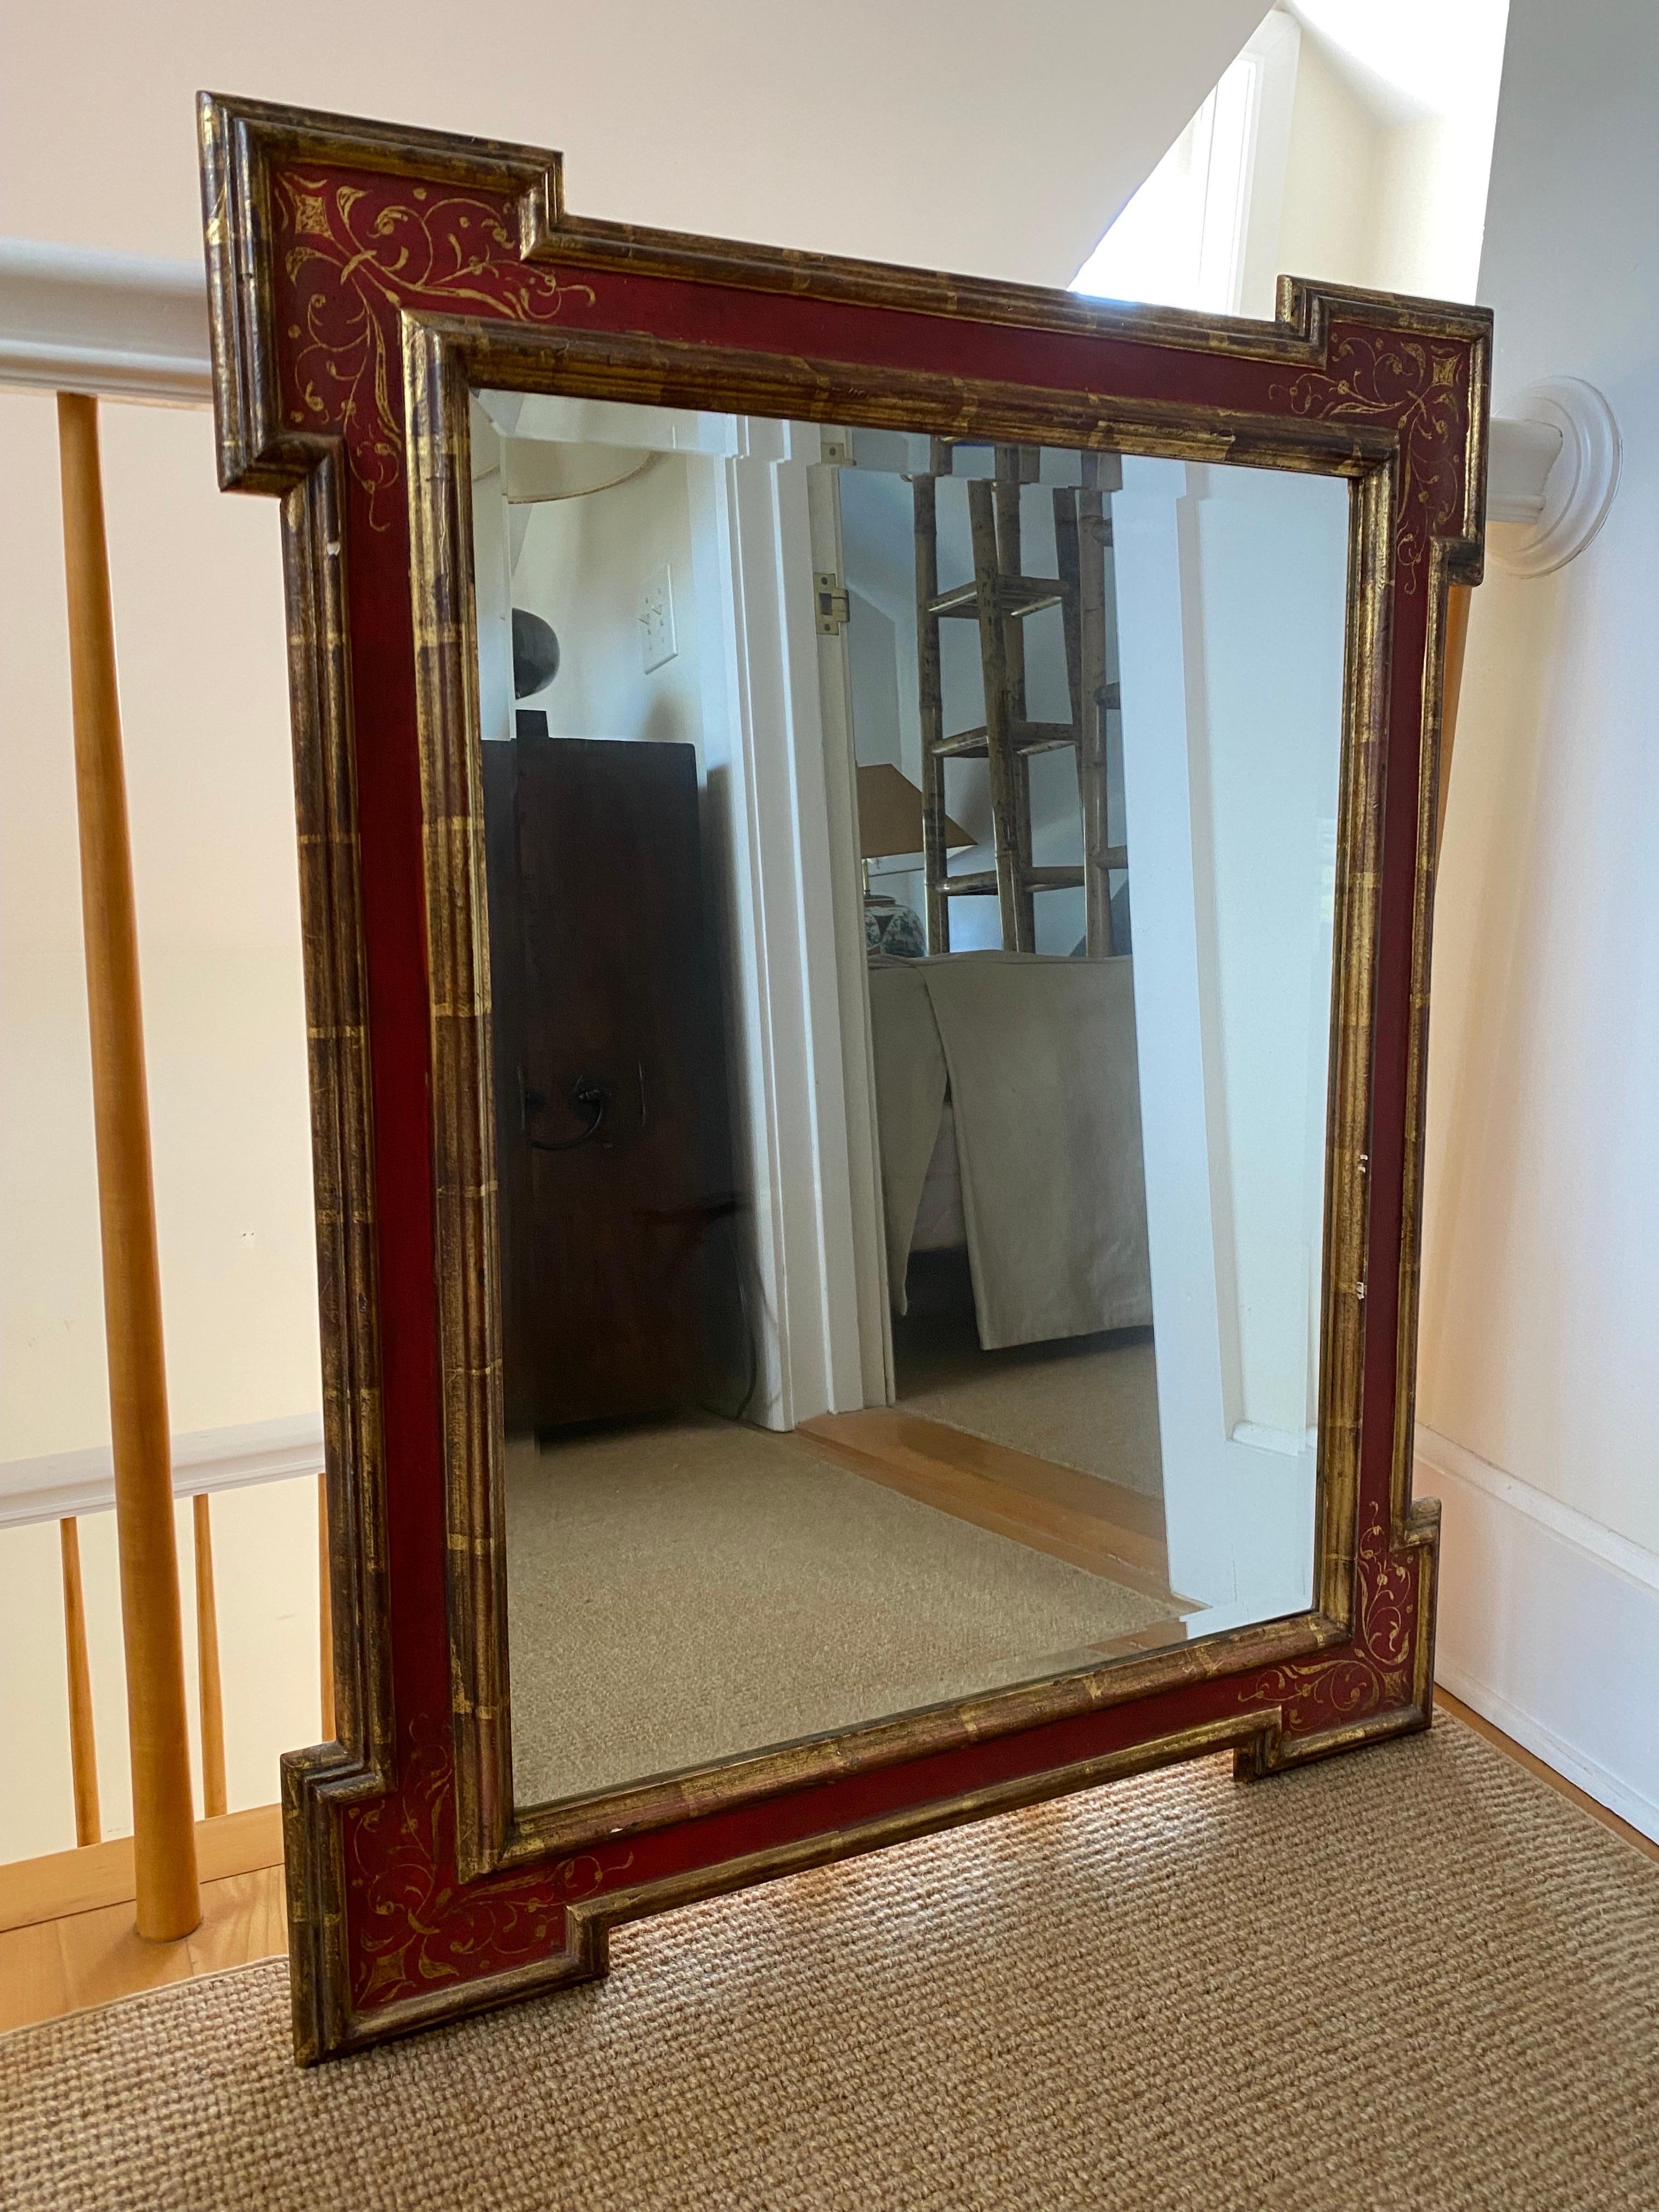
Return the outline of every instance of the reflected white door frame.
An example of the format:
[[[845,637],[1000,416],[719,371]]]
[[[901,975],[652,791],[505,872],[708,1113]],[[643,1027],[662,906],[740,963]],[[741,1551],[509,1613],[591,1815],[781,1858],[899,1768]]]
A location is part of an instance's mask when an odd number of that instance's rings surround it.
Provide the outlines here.
[[[776,1428],[865,1405],[872,1338],[877,1402],[885,1399],[882,1365],[880,1253],[861,915],[858,910],[850,726],[827,726],[813,602],[812,491],[821,441],[817,428],[754,417],[737,423],[736,452],[692,468],[694,581],[703,616],[706,765],[730,965],[724,979],[740,1176],[754,1196],[752,1226],[760,1377],[751,1415]]]
[[[1188,1596],[1249,1619],[1301,1608],[1311,1583],[1313,1528],[1311,1455],[1263,1449],[1230,1432],[1227,1381],[1237,1340],[1228,1310],[1237,1287],[1223,1260],[1228,1235],[1224,1101],[1215,1094],[1214,1052],[1206,1053],[1206,1023],[1213,1019],[1200,910],[1213,901],[1195,781],[1203,773],[1200,702],[1189,697],[1196,616],[1183,567],[1182,536],[1188,471],[1178,464],[1125,460],[1125,487],[1112,498],[1127,839],[1133,860],[1134,986],[1169,1568],[1171,1583]]]
[[[822,460],[806,470],[817,666],[822,724],[830,886],[834,920],[850,1215],[861,1389],[854,1406],[892,1404],[896,1395],[888,1264],[882,1190],[858,801],[852,678],[846,623],[827,629],[817,623],[817,579],[828,573],[846,586],[838,465]],[[794,592],[798,570],[792,562],[788,589]],[[850,450],[845,433],[836,440],[842,454]],[[806,426],[797,426],[793,435],[804,442]]]

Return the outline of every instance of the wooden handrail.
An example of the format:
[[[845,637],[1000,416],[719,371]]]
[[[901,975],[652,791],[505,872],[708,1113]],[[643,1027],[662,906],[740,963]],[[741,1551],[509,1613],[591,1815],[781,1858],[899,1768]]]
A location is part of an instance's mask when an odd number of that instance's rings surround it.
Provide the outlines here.
[[[77,1846],[94,1845],[101,1842],[101,1823],[86,1618],[77,1521],[69,1516],[59,1522],[73,1796]]]
[[[155,1226],[134,901],[95,399],[61,392],[58,402],[83,923],[88,1000],[105,1312],[133,1801],[137,1932],[150,1940],[176,1940],[200,1923]]]

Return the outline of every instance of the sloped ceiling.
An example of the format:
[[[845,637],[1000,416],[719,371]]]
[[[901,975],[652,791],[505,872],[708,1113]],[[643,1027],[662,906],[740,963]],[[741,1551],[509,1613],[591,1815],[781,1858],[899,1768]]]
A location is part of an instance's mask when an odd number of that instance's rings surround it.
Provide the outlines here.
[[[1020,8],[1002,0],[726,0],[716,9],[665,0],[600,8],[563,0],[538,9],[469,14],[445,0],[342,8],[336,0],[286,0],[276,37],[268,11],[198,0],[137,10],[120,0],[86,0],[75,9],[21,8],[8,27],[6,78],[17,92],[0,134],[0,197],[11,234],[198,258],[202,232],[190,103],[199,86],[563,149],[572,208],[632,221],[1041,282],[1066,284],[1115,213],[1172,142],[1265,12],[1264,0],[1043,0]],[[63,87],[73,87],[70,153],[65,152]]]

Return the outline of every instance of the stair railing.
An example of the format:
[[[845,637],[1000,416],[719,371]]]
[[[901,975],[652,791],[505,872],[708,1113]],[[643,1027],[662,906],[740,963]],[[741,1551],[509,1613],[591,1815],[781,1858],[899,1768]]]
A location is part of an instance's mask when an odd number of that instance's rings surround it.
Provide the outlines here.
[[[132,1886],[138,1935],[157,1942],[182,1938],[200,1923],[201,1900],[189,1742],[186,1677],[174,1518],[174,1447],[168,1417],[137,927],[99,434],[100,399],[116,397],[201,406],[211,399],[205,284],[200,267],[0,240],[0,381],[57,392],[83,934],[88,1006],[115,1510],[132,1796]],[[78,1514],[58,1515],[76,1848],[101,1843],[97,1755]],[[204,1818],[227,1814],[225,1739],[210,1495],[198,1487],[193,1500],[197,1680]],[[333,1731],[326,1510],[319,1442],[309,1462],[318,1469],[324,1734]]]

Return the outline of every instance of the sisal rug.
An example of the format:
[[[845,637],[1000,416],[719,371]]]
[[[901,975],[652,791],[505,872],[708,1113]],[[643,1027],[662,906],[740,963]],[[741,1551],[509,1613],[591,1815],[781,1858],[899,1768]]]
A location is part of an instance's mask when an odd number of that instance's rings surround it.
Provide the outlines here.
[[[1249,1787],[1214,1760],[1079,1796],[617,1931],[611,1980],[302,2075],[290,2066],[283,1965],[181,1985],[0,2039],[0,2202],[11,2212],[1381,2212],[1650,2210],[1659,2201],[1659,1869],[1453,1721],[1431,1734]]]
[[[1029,1678],[1170,1614],[1170,1604],[908,1498],[830,1462],[788,1436],[704,1418],[509,1449],[507,1482],[508,1626],[515,1795],[525,1803],[580,1793],[822,1733]]]

